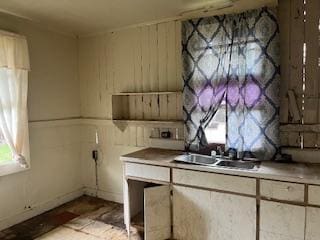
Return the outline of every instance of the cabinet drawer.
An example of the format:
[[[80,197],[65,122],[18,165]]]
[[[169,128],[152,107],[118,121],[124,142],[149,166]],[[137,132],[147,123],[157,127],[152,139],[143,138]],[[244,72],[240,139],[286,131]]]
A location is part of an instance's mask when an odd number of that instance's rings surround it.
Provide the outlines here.
[[[291,204],[286,204],[263,200],[262,200],[260,204],[260,226],[259,230],[260,234],[260,240],[304,240],[305,234],[305,222],[306,208],[302,206],[299,206]]]
[[[305,189],[303,184],[299,184],[283,182],[267,180],[261,180],[260,182],[260,186],[261,196],[269,199],[273,199],[289,201],[298,202],[304,202],[304,199]]]
[[[319,205],[320,207],[320,186],[309,185],[308,196],[308,203],[314,205]]]
[[[256,195],[256,180],[252,178],[234,176],[219,174],[195,171],[189,170],[173,169],[172,181],[177,184],[181,184],[198,187],[202,187],[210,189],[220,190],[232,192],[252,195]]]
[[[125,163],[125,175],[128,176],[153,180],[168,182],[170,182],[170,168],[157,166],[146,165],[142,164],[130,163]]]

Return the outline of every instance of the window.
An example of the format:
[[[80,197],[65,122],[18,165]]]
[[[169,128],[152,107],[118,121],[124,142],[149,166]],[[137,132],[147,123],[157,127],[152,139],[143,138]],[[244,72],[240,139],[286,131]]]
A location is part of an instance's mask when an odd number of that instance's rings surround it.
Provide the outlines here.
[[[186,129],[186,151],[206,151],[222,145],[228,151],[237,152],[241,158],[257,158],[261,160],[273,160],[279,151],[279,119],[278,115],[279,103],[278,94],[280,81],[279,50],[279,30],[275,9],[269,8],[260,8],[241,13],[188,20],[182,23],[182,53],[184,88],[184,117]]]
[[[206,137],[208,142],[208,144],[225,144],[226,142],[226,105],[222,104],[205,130]]]
[[[0,165],[3,164],[7,163],[11,161],[12,161],[12,153],[8,144],[6,143],[2,134],[0,130]]]
[[[29,151],[28,130],[27,107],[27,94],[28,82],[29,60],[27,43],[25,37],[8,32],[0,31],[0,176],[15,172],[20,171],[29,167]]]

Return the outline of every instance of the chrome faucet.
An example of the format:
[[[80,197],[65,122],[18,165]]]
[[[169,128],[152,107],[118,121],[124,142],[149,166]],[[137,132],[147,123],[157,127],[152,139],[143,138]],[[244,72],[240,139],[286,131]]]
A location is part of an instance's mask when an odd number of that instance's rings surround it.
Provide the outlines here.
[[[211,156],[214,160],[216,158],[217,152],[214,150],[212,150],[211,152]]]

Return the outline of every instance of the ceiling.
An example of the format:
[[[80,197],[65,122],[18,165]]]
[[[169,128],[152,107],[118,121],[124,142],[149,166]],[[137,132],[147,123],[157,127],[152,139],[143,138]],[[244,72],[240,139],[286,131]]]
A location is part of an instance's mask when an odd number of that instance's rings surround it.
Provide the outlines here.
[[[63,32],[78,35],[85,35],[114,29],[145,22],[149,22],[177,16],[183,12],[188,11],[206,6],[218,6],[232,0],[0,0],[0,11],[26,18]],[[252,0],[237,0],[240,2],[252,2]],[[254,2],[262,2],[266,0],[254,0]]]

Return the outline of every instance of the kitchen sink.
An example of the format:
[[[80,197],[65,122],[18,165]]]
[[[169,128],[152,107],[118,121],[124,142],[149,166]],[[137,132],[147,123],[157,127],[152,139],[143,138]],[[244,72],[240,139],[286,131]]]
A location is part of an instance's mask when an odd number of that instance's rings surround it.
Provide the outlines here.
[[[189,163],[201,165],[212,165],[216,163],[218,161],[210,156],[203,155],[197,154],[184,154],[186,155],[181,155],[175,158],[174,160],[177,161]]]
[[[218,166],[231,168],[248,169],[253,169],[256,165],[257,167],[257,164],[252,162],[235,161],[220,161],[215,165]]]
[[[258,169],[260,163],[256,161],[252,161],[228,160],[224,159],[226,158],[221,158],[219,157],[215,158],[210,156],[198,154],[190,153],[186,153],[175,158],[174,161],[192,164],[208,166],[209,167],[216,167],[227,168],[238,169],[253,170],[257,170],[257,167]]]

